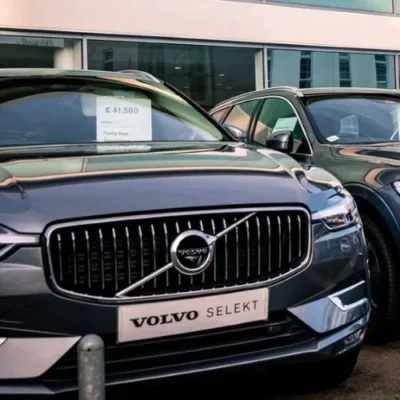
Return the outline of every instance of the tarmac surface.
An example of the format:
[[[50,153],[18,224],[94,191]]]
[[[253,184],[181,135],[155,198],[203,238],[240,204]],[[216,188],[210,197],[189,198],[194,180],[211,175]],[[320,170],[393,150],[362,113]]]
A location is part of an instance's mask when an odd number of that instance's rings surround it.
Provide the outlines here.
[[[260,371],[248,373],[226,374],[212,374],[207,377],[199,378],[181,378],[177,381],[166,383],[151,383],[138,387],[133,386],[117,392],[107,393],[106,400],[133,400],[170,397],[174,400],[200,398],[204,400],[223,399],[278,400],[400,400],[400,340],[377,347],[364,345],[356,367],[351,377],[339,388],[316,392],[305,391],[289,376],[283,371],[273,378],[267,376]],[[57,400],[78,400],[78,395],[57,397]]]

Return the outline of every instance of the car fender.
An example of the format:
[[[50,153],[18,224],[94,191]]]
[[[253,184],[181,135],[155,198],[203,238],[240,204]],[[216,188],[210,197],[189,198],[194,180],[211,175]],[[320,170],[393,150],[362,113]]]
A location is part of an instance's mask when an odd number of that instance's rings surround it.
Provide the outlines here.
[[[400,226],[397,220],[392,211],[386,202],[381,196],[378,192],[365,185],[357,183],[348,183],[343,185],[352,195],[355,199],[360,198],[366,202],[376,210],[380,215],[383,219],[386,225],[390,232],[393,239],[396,243],[397,247],[400,248]]]

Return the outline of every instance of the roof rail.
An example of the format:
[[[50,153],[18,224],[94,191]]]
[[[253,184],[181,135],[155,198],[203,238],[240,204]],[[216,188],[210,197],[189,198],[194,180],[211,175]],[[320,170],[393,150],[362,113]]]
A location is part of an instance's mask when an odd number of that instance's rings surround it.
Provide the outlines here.
[[[281,89],[285,90],[289,90],[293,92],[300,97],[304,96],[303,95],[303,92],[299,88],[292,86],[274,86],[270,88],[267,88],[273,90],[277,89],[277,90]]]
[[[117,72],[121,73],[132,74],[137,74],[145,76],[150,79],[156,82],[161,83],[161,80],[152,75],[151,74],[144,71],[131,69],[126,69],[128,70],[122,70]]]

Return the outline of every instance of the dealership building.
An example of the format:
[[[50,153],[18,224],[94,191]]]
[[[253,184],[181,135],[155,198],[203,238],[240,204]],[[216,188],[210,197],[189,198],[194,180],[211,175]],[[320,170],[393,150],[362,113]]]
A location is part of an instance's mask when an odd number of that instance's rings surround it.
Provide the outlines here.
[[[400,22],[400,0],[151,0],[1,0],[0,27],[0,68],[32,67],[110,70],[141,69],[169,82],[208,109],[225,99],[244,92],[281,85],[289,85],[304,88],[317,86],[399,88]]]

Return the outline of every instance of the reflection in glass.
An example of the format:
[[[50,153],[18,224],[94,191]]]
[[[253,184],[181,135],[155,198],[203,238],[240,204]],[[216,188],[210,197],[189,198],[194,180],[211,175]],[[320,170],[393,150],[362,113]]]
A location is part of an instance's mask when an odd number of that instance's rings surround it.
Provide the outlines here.
[[[82,68],[81,55],[81,40],[56,38],[37,37],[5,36],[0,36],[0,68],[50,68],[73,69],[78,69]]]
[[[235,1],[253,2],[274,3],[279,3],[294,4],[312,6],[332,8],[343,9],[347,9],[365,11],[378,12],[389,13],[393,13],[393,7],[392,0],[324,0],[232,0]],[[400,12],[400,7],[397,3],[397,12]]]
[[[352,87],[395,88],[395,69],[394,56],[357,53],[343,53],[316,51],[284,50],[268,50],[268,81],[270,87],[276,86],[287,85],[303,88],[318,87]]]
[[[261,49],[230,47],[177,44],[135,43],[107,41],[90,41],[88,43],[88,63],[89,69],[117,71],[127,69],[138,69],[146,71],[171,84],[196,101],[205,108],[209,109],[218,103],[228,98],[250,91],[262,88],[263,84],[259,77],[263,70],[261,53]]]
[[[312,101],[307,105],[311,122],[317,135],[322,142],[340,144],[366,143],[370,144],[374,143],[389,142],[398,143],[400,140],[400,101],[392,97],[382,98],[376,98],[371,96],[362,98],[358,97],[350,98],[348,97],[336,98],[330,98]]]
[[[241,129],[248,133],[249,130],[251,119],[256,108],[259,100],[253,100],[251,101],[245,102],[237,105],[232,108],[224,122],[225,124],[232,125]]]

